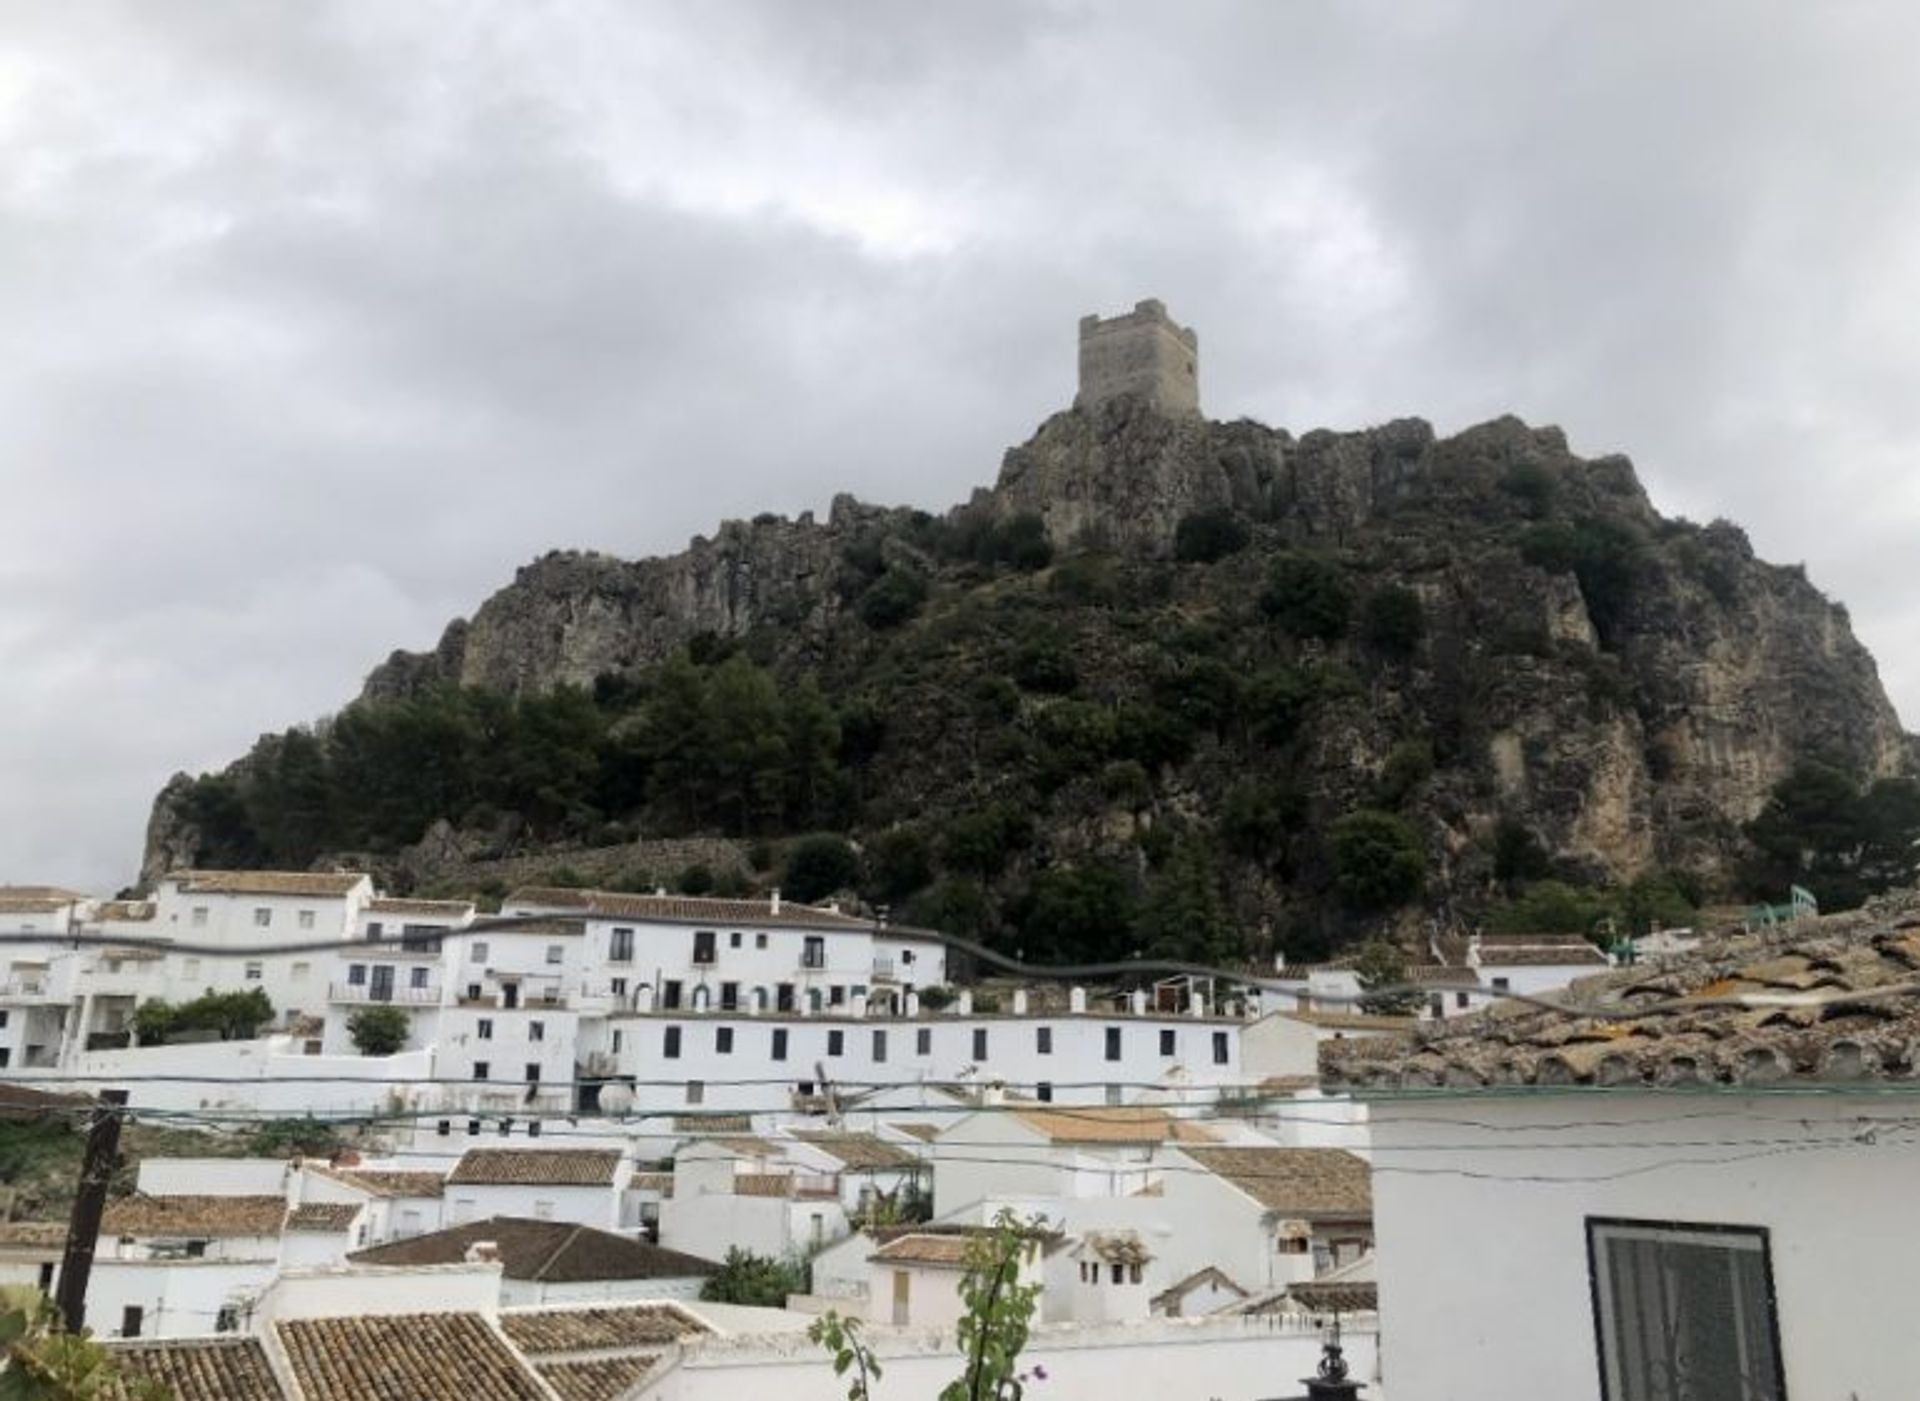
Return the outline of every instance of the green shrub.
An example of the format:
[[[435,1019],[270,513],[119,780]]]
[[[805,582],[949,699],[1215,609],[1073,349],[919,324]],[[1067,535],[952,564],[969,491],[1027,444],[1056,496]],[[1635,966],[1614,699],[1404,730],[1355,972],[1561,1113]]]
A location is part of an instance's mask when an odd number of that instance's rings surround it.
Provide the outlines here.
[[[1079,675],[1071,652],[1061,638],[1049,636],[1031,639],[1019,648],[1013,656],[1009,670],[1014,681],[1022,688],[1031,692],[1062,695],[1071,693],[1079,685]]]
[[[1425,632],[1424,612],[1419,596],[1411,590],[1397,585],[1390,585],[1369,595],[1362,607],[1361,628],[1363,638],[1374,648],[1387,655],[1400,658],[1410,657],[1417,650]]]
[[[1346,634],[1352,609],[1352,591],[1341,568],[1328,560],[1305,554],[1288,554],[1273,561],[1259,602],[1263,612],[1292,636],[1335,641]]]
[[[365,1056],[389,1056],[401,1050],[407,1041],[411,1021],[402,1009],[389,1005],[361,1007],[353,1013],[347,1023],[348,1036],[358,1052]]]
[[[1288,837],[1303,827],[1308,811],[1306,796],[1297,786],[1283,780],[1263,777],[1251,777],[1238,780],[1227,792],[1221,807],[1220,834],[1229,851],[1243,858],[1270,865],[1283,848]]]
[[[731,1246],[721,1267],[703,1283],[699,1296],[702,1301],[775,1308],[784,1308],[788,1295],[808,1293],[808,1270],[803,1262],[765,1257]]]
[[[918,827],[897,827],[873,836],[866,844],[869,887],[875,899],[888,903],[901,901],[928,884],[933,879],[933,845],[926,833]]]
[[[1379,801],[1387,808],[1401,807],[1433,773],[1435,761],[1431,744],[1425,738],[1411,738],[1396,743],[1389,752],[1382,771],[1378,792]]]
[[[1332,826],[1331,847],[1336,887],[1346,904],[1359,911],[1381,911],[1405,905],[1423,893],[1426,870],[1426,853],[1417,831],[1404,819],[1387,812],[1362,808],[1341,818]]]
[[[802,903],[811,903],[857,884],[860,873],[859,857],[845,837],[833,834],[816,834],[802,838],[789,852],[783,869],[782,888],[785,896]]]
[[[917,614],[928,596],[928,585],[923,577],[911,571],[898,568],[889,568],[860,596],[859,615],[868,626],[880,631],[899,626]]]
[[[1212,563],[1245,549],[1251,538],[1248,530],[1229,508],[1217,507],[1193,512],[1181,518],[1176,525],[1174,548],[1175,557],[1183,563]]]

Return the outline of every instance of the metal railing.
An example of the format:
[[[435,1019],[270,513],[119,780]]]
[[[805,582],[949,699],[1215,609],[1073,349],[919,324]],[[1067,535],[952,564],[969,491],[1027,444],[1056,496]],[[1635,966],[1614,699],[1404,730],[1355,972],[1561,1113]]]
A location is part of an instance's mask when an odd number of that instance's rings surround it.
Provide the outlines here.
[[[329,1000],[336,1002],[368,1002],[423,1006],[438,1005],[441,991],[437,986],[422,987],[400,986],[388,988],[377,988],[371,984],[336,983],[329,986]]]

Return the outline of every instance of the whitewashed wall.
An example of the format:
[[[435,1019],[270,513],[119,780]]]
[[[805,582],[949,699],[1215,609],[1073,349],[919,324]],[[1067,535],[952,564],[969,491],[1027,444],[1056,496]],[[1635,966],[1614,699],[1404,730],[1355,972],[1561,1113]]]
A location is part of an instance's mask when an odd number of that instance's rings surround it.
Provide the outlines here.
[[[1863,1118],[1901,1113],[1898,1099],[1870,1094],[1660,1094],[1587,1091],[1562,1095],[1436,1096],[1373,1103],[1379,1289],[1387,1330],[1385,1366],[1414,1396],[1485,1401],[1601,1401],[1584,1220],[1592,1215],[1769,1228],[1787,1391],[1790,1397],[1889,1398],[1913,1396],[1920,1373],[1920,1336],[1910,1323],[1908,1242],[1920,1239],[1920,1145],[1899,1132],[1853,1143]],[[1527,1175],[1573,1179],[1632,1172],[1613,1181],[1525,1182]],[[1850,1146],[1812,1151],[1802,1146],[1835,1135]],[[1414,1175],[1399,1168],[1486,1176]]]

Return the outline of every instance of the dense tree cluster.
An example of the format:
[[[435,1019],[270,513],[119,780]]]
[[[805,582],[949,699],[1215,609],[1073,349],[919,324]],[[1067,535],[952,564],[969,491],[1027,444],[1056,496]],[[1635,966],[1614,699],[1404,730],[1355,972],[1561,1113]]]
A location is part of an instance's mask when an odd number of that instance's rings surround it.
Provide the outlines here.
[[[1920,831],[1920,783],[1904,778],[1882,779],[1864,787],[1843,770],[1815,761],[1797,765],[1775,788],[1766,807],[1746,830],[1754,852],[1744,875],[1748,894],[1757,899],[1783,903],[1792,884],[1810,889],[1826,911],[1849,909],[1885,890],[1914,881]]]

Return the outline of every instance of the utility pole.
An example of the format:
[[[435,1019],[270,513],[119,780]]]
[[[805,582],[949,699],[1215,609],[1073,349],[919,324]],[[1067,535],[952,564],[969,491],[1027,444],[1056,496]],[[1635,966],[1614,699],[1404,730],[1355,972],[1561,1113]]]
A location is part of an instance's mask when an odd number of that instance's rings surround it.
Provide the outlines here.
[[[121,1089],[103,1089],[91,1119],[78,1186],[72,1210],[55,1298],[66,1332],[77,1335],[84,1326],[86,1293],[118,1146],[122,1108],[128,1103],[128,1091]]]

